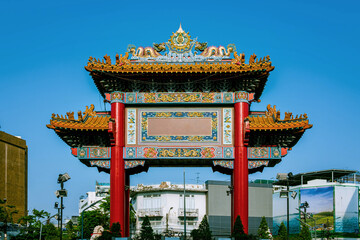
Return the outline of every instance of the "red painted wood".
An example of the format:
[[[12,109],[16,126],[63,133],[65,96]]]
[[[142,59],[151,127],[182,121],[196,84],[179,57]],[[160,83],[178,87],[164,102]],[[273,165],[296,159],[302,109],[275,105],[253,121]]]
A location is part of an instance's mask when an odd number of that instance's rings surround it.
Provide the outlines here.
[[[77,148],[71,148],[71,152],[73,156],[77,157]]]
[[[233,206],[232,218],[233,224],[238,216],[240,216],[245,232],[248,233],[248,168],[247,147],[245,144],[245,125],[244,120],[249,114],[249,102],[240,102],[235,104],[234,109],[234,119],[235,127],[234,138],[234,148],[235,154],[233,174],[233,192],[232,196]]]
[[[125,168],[123,156],[123,151],[125,136],[125,127],[124,123],[125,119],[125,107],[123,103],[115,102],[111,104],[111,117],[115,120],[114,135],[114,146],[112,146],[110,177],[110,224],[118,222],[120,223],[122,229],[124,229],[125,225]]]
[[[125,179],[125,184],[127,187],[125,194],[125,229],[122,229],[123,233],[125,233],[125,236],[128,237],[130,236],[130,175],[128,174],[126,174]]]

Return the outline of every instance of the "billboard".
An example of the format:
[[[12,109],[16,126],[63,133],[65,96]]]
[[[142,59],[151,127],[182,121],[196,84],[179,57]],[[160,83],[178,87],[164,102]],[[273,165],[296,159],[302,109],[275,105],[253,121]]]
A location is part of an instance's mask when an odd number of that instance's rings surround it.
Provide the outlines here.
[[[335,231],[338,232],[359,233],[359,204],[358,206],[359,200],[359,196],[358,189],[359,188],[355,187],[335,186]]]
[[[325,226],[330,230],[334,230],[334,189],[333,185],[328,187],[306,188],[300,189],[300,197],[301,203],[307,202],[309,205],[306,212],[312,214],[314,219],[315,219],[317,228],[320,226]],[[314,221],[311,219],[306,219],[306,223],[313,227],[314,227]]]
[[[278,230],[281,223],[282,221],[287,227],[287,199],[285,198],[280,198],[280,193],[276,191],[273,195],[273,234],[276,235],[278,234]],[[299,218],[299,214],[298,210],[295,209],[298,208],[299,202],[299,191],[298,189],[296,190],[292,190],[297,193],[295,198],[291,197],[291,192],[289,195],[289,223],[290,233],[299,233],[300,229],[299,223],[297,219],[295,218]]]
[[[297,189],[297,197],[294,199],[289,196],[289,216],[290,234],[297,233],[300,231],[300,223],[298,219],[302,218],[302,214],[295,208],[299,208],[300,204],[307,202],[309,206],[306,210],[307,213],[311,214],[315,221],[310,218],[306,218],[306,223],[310,225],[313,229],[322,230],[325,228],[336,232],[357,233],[359,232],[359,208],[360,206],[359,187],[355,186],[339,186],[331,186],[303,188]],[[286,198],[280,198],[279,192],[275,192],[273,196],[273,223],[274,235],[277,235],[279,226],[283,221],[286,227],[287,213],[287,207]]]

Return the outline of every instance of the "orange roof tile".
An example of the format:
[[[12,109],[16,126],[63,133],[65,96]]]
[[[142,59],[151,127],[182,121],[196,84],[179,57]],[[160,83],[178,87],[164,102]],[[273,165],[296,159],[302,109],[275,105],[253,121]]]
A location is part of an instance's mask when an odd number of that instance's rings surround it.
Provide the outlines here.
[[[263,130],[268,131],[287,130],[292,129],[298,129],[302,132],[312,127],[311,123],[310,125],[306,114],[298,116],[294,118],[292,113],[285,112],[285,117],[282,121],[280,118],[280,111],[276,111],[276,106],[272,107],[268,104],[267,109],[264,115],[250,115],[248,118],[250,125],[250,130],[255,131],[259,131]]]
[[[225,73],[242,73],[260,71],[267,73],[274,69],[270,60],[269,55],[263,58],[257,59],[255,53],[251,56],[248,64],[245,63],[245,55],[243,54],[238,55],[237,52],[234,52],[234,58],[227,62],[208,62],[186,63],[180,64],[164,62],[166,63],[159,62],[153,63],[146,62],[144,63],[134,63],[130,61],[128,52],[123,56],[116,56],[116,63],[112,64],[109,55],[104,56],[105,61],[90,57],[87,65],[85,69],[90,72],[95,71],[101,71],[117,73],[139,73],[143,72],[152,73],[198,73],[203,72],[212,73],[216,73],[220,72]]]
[[[53,114],[52,113],[52,118],[47,126],[48,128],[53,129],[57,132],[59,132],[59,129],[68,129],[92,131],[104,130],[108,130],[108,124],[111,116],[105,115],[98,115],[94,110],[94,105],[91,104],[90,108],[86,107],[84,114],[80,110],[78,113],[78,118],[76,121],[74,117],[74,112],[68,112],[65,117]]]

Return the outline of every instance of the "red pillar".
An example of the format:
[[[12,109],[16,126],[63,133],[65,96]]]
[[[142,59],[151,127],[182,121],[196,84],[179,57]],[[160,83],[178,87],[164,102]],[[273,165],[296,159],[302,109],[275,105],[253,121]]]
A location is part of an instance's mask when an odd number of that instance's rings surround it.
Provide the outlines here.
[[[123,151],[125,136],[125,127],[124,123],[125,119],[125,107],[123,103],[115,101],[111,103],[111,117],[115,120],[113,132],[115,142],[111,150],[111,157],[110,180],[110,225],[119,221],[122,230],[126,226],[125,223],[125,168],[123,156]]]
[[[123,231],[126,237],[129,237],[130,235],[130,178],[129,174],[126,174],[125,177],[126,192],[125,193],[125,227],[124,231]]]
[[[235,154],[233,174],[233,207],[232,218],[234,223],[238,215],[240,216],[244,229],[245,233],[248,233],[248,167],[247,148],[245,145],[245,124],[244,120],[249,114],[249,104],[247,101],[235,103],[234,112],[235,133],[234,146]]]

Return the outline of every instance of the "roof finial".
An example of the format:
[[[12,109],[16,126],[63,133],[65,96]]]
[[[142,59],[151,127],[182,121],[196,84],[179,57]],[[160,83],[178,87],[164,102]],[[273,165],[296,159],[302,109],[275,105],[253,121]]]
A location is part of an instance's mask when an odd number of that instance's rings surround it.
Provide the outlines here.
[[[182,27],[180,22],[180,26],[178,30],[177,29],[177,33],[184,33],[184,29],[183,31]]]

